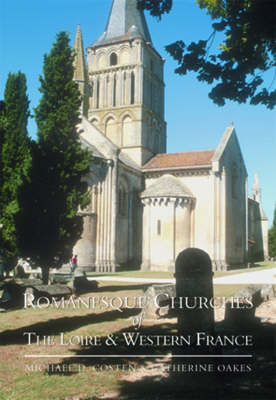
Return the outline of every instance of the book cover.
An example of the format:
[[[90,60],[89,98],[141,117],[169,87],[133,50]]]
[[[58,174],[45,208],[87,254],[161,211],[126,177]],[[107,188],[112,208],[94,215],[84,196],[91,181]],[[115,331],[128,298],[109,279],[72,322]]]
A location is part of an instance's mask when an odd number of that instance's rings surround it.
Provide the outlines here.
[[[82,0],[78,2],[49,0],[44,4],[16,0],[0,4],[1,37],[0,42],[0,100],[5,98],[5,84],[9,73],[20,71],[26,75],[31,110],[37,106],[41,97],[39,75],[43,75],[43,55],[49,53],[59,31],[68,31],[75,54],[74,79],[82,96],[80,112],[83,118],[77,130],[83,146],[91,149],[94,157],[87,180],[91,201],[83,213],[83,234],[73,249],[73,260],[60,269],[50,268],[50,285],[42,284],[40,267],[29,260],[19,259],[15,268],[6,276],[3,246],[1,260],[0,399],[89,400],[114,399],[187,399],[272,400],[275,396],[275,333],[276,315],[274,254],[268,249],[268,228],[276,229],[272,223],[276,192],[270,177],[274,170],[275,116],[266,104],[252,105],[226,101],[225,107],[218,107],[208,95],[212,85],[198,81],[195,73],[177,74],[178,64],[164,48],[181,39],[187,44],[207,39],[208,49],[206,56],[217,54],[224,39],[222,33],[213,33],[211,17],[190,0],[175,1],[171,10],[159,20],[139,11],[133,0]],[[7,221],[0,201],[1,248]],[[36,140],[37,127],[34,118],[29,118],[28,129],[30,137]],[[5,104],[1,102],[0,133],[4,132]],[[270,91],[274,83],[269,70],[263,82]]]

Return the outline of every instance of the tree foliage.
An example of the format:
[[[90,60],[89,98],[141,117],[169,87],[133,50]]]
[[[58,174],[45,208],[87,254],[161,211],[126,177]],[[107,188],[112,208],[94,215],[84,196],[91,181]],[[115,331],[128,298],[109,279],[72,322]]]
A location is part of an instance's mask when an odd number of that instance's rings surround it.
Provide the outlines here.
[[[272,226],[269,231],[269,255],[272,257],[276,257],[276,205],[275,205],[273,222]]]
[[[2,173],[3,170],[2,165],[2,150],[3,146],[5,129],[6,125],[6,121],[4,113],[4,101],[0,101],[0,157],[0,191],[2,187],[2,182],[3,178]],[[1,207],[0,209],[0,217],[1,215]]]
[[[25,234],[21,236],[21,248],[24,255],[41,267],[44,275],[44,282],[48,279],[49,267],[59,267],[70,260],[73,246],[80,237],[82,232],[82,219],[78,214],[78,210],[86,205],[88,201],[87,187],[83,181],[84,174],[88,173],[91,160],[91,155],[88,150],[82,149],[76,127],[79,122],[79,109],[81,101],[77,85],[73,80],[73,61],[74,57],[67,33],[60,32],[49,54],[44,56],[43,77],[40,77],[40,89],[42,96],[38,106],[35,110],[35,117],[38,128],[38,141],[32,144],[32,153],[33,163],[30,178],[30,182],[25,185],[20,197],[24,204],[24,211],[21,215],[21,227]]]
[[[20,209],[20,205],[18,199],[19,190],[22,185],[23,181],[27,176],[31,161],[29,148],[30,142],[27,130],[27,125],[29,114],[29,100],[27,94],[27,89],[26,78],[23,73],[19,72],[8,75],[4,95],[4,102],[2,102],[0,114],[0,149],[1,153],[0,170],[0,222],[2,226],[0,233],[0,246],[7,270],[15,265],[18,254],[17,237],[16,216]]]
[[[276,0],[195,0],[200,8],[205,10],[215,22],[212,24],[213,32],[208,38],[186,45],[183,40],[179,40],[167,46],[166,49],[179,64],[175,72],[180,75],[184,75],[191,71],[196,73],[198,81],[204,81],[213,86],[209,94],[209,98],[222,107],[227,99],[243,103],[249,100],[252,105],[262,104],[271,109],[276,105],[276,91],[274,86],[275,76],[267,85],[264,80],[264,72],[275,69],[276,65],[276,32],[275,28],[276,20]],[[172,9],[173,0],[138,0],[139,7],[149,10],[152,15],[161,18],[162,14],[167,13]],[[216,33],[224,33],[224,39],[218,50],[211,53],[212,47]]]

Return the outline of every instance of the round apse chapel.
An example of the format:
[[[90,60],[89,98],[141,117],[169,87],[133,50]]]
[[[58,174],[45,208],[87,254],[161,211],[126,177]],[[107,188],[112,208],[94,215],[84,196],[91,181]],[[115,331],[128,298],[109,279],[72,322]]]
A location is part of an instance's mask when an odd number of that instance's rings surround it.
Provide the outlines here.
[[[143,205],[143,256],[142,269],[146,270],[150,268],[152,270],[170,270],[174,269],[175,258],[180,251],[190,246],[191,242],[191,212],[195,199],[187,187],[176,178],[167,174],[160,177],[141,193],[140,197]]]

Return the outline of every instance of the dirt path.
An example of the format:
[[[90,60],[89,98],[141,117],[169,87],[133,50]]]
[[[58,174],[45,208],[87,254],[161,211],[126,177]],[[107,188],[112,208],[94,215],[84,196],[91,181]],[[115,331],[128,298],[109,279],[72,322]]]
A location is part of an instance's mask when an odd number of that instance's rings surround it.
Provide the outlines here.
[[[241,273],[237,274],[232,274],[228,276],[214,278],[213,283],[216,284],[276,284],[276,268],[272,268],[266,270],[246,272]],[[144,283],[175,283],[175,279],[171,279],[159,278],[160,279],[152,278],[145,278],[123,277],[119,277],[107,276],[103,276],[89,277],[88,280],[106,281],[110,281]]]

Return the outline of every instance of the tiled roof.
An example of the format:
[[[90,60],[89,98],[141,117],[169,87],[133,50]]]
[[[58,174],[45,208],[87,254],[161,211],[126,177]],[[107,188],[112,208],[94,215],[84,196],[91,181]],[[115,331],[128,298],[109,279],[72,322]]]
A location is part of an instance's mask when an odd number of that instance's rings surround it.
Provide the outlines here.
[[[143,167],[144,170],[151,169],[160,169],[188,167],[198,167],[207,165],[211,165],[211,161],[214,154],[216,150],[207,150],[205,151],[199,151],[179,153],[163,154],[158,154],[148,161]]]
[[[192,197],[192,196],[188,188],[176,178],[171,175],[166,174],[156,180],[151,186],[141,193],[141,198],[148,197],[161,197],[165,196],[184,197]]]
[[[151,42],[151,38],[143,11],[138,9],[136,0],[113,0],[112,6],[105,31],[98,40],[95,41],[92,46],[95,46],[109,44],[116,41],[121,40],[127,39],[129,37],[142,37],[146,42]]]

